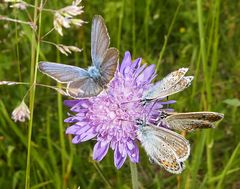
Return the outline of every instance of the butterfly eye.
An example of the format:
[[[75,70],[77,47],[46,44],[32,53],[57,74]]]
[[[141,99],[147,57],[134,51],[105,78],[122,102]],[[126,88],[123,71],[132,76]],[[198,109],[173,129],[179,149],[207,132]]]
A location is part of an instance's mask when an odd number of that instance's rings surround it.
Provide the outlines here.
[[[153,100],[151,99],[142,99],[141,98],[140,103],[144,106],[151,101]]]
[[[136,121],[136,125],[141,126],[139,125],[143,125],[143,120],[139,118],[137,118]]]
[[[161,110],[159,117],[161,119],[163,119],[167,117],[168,115],[166,112],[162,111]]]

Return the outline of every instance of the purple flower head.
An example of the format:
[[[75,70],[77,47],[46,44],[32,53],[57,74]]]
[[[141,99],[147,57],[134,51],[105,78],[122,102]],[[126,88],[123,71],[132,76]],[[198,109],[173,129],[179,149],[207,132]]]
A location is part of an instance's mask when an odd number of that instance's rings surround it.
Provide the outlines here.
[[[139,162],[139,151],[137,143],[137,130],[136,119],[143,119],[143,117],[150,122],[154,120],[159,114],[159,109],[167,102],[156,102],[158,103],[151,102],[144,105],[142,103],[139,99],[141,99],[144,91],[148,89],[151,85],[151,82],[156,75],[155,72],[155,65],[148,66],[145,64],[141,66],[141,57],[132,62],[131,56],[129,52],[126,52],[122,63],[116,71],[115,76],[109,85],[108,89],[104,91],[99,95],[88,99],[70,100],[64,101],[67,106],[71,107],[71,111],[77,114],[66,119],[65,122],[73,123],[73,125],[67,128],[66,133],[75,135],[71,142],[76,143],[83,142],[95,138],[97,141],[93,150],[93,160],[101,161],[105,157],[110,147],[114,152],[114,163],[117,168],[120,169],[128,156],[133,163]]]

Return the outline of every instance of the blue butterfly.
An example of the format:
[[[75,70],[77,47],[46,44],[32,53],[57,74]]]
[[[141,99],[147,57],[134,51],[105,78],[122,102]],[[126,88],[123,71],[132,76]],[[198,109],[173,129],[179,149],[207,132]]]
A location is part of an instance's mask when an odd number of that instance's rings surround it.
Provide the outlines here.
[[[68,95],[76,99],[81,98],[85,98],[95,96],[99,94],[107,85],[113,77],[117,67],[118,61],[119,51],[115,48],[109,48],[110,39],[104,20],[101,16],[97,15],[93,17],[91,36],[91,49],[92,65],[88,69],[84,69],[79,67],[50,62],[40,62],[38,67],[40,71],[52,78],[58,82],[67,84],[66,91]]]

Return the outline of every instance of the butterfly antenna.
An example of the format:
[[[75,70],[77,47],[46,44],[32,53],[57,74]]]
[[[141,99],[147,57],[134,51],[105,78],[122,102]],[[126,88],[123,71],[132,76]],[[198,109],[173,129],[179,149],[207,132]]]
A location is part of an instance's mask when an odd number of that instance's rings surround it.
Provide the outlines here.
[[[119,120],[129,122],[135,123],[135,121],[123,119],[119,119]]]
[[[121,102],[121,104],[126,104],[130,103],[137,102],[141,101],[141,99],[137,99],[135,100],[129,101]]]

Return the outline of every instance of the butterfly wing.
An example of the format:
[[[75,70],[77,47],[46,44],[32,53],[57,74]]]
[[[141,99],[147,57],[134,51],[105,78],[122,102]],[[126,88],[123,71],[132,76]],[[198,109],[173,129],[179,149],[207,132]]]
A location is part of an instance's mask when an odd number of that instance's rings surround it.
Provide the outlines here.
[[[71,97],[76,98],[86,98],[98,95],[103,89],[102,87],[91,78],[89,77],[85,78],[83,78],[69,83],[67,87],[67,92]]]
[[[84,98],[88,97],[95,96],[101,92],[102,91],[102,87],[92,79],[89,75],[87,71],[81,68],[73,66],[61,64],[49,62],[40,62],[39,65],[39,70],[50,77],[57,81],[61,83],[67,83],[67,88],[66,90],[68,95],[74,98]]]
[[[153,99],[157,97],[162,91],[166,91],[176,85],[184,76],[187,73],[188,69],[189,68],[180,68],[179,70],[172,72],[165,77],[161,80],[159,81],[151,87],[150,88],[150,89],[144,92],[143,97],[145,99]]]
[[[224,116],[223,114],[215,112],[189,112],[187,113],[169,113],[164,120],[171,130],[172,129],[182,131],[192,131],[198,128],[200,129],[207,128],[214,128],[214,124],[213,123],[222,119]]]
[[[187,88],[191,85],[191,81],[192,81],[194,77],[192,76],[184,76],[186,77],[182,77],[180,81],[174,85],[169,88],[165,90],[158,90],[158,89],[150,93],[144,95],[143,97],[148,100],[155,99],[164,98],[171,95],[175,94],[182,91]]]
[[[81,68],[74,66],[66,65],[57,63],[49,62],[39,62],[38,67],[41,72],[47,75],[52,78],[58,82],[63,83],[68,83],[72,81],[89,77],[89,75],[87,71]]]
[[[171,95],[175,94],[182,91],[187,88],[191,85],[191,81],[192,81],[194,77],[192,76],[185,76],[187,77],[183,77],[177,84],[166,90],[162,91],[159,93],[157,98],[164,98]]]
[[[172,148],[176,154],[178,158],[179,161],[184,161],[189,157],[190,151],[190,146],[188,140],[187,140],[181,135],[175,132],[165,128],[161,127],[157,127],[152,125],[150,127],[152,131],[156,136],[160,138],[168,144],[168,146]]]
[[[93,19],[91,34],[91,51],[92,61],[94,66],[99,69],[101,64],[102,64],[105,56],[105,54],[109,46],[110,42],[110,38],[108,33],[107,28],[104,22],[104,20],[100,15],[96,15]]]
[[[103,82],[104,83],[108,83],[113,77],[115,73],[117,67],[118,61],[119,52],[118,51],[116,48],[109,48],[106,53],[102,64],[100,66],[100,72],[102,77],[101,78]]]
[[[150,158],[154,162],[163,167],[168,171],[175,174],[178,174],[182,172],[184,168],[184,164],[182,161],[186,160],[189,156],[190,148],[188,141],[185,139],[180,135],[179,134],[167,129],[153,126],[151,125],[147,125],[140,129],[139,131],[139,135],[138,135],[143,147]]]

